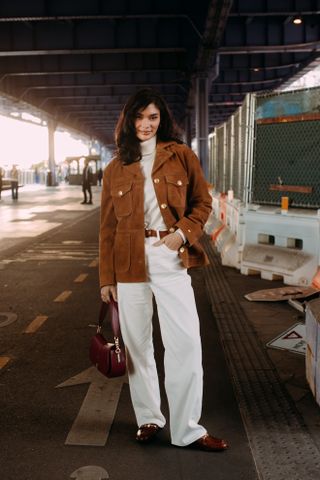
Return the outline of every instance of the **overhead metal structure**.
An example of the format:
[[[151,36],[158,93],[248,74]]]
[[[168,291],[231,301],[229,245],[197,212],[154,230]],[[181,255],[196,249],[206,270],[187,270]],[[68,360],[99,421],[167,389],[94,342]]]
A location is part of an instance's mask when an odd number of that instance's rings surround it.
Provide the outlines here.
[[[179,124],[187,129],[188,138],[194,135],[197,125],[199,138],[205,139],[206,131],[225,121],[242,102],[246,93],[275,89],[295,75],[300,73],[320,56],[320,0],[199,0],[192,2],[177,0],[118,0],[114,2],[106,0],[5,0],[0,3],[0,91],[47,112],[55,122],[64,124],[98,139],[105,144],[112,143],[115,124],[120,111],[128,96],[140,87],[153,86],[165,96]],[[198,105],[207,102],[208,116],[203,109],[196,116]],[[303,23],[296,25],[292,20],[299,15]],[[199,97],[199,89],[208,93]]]

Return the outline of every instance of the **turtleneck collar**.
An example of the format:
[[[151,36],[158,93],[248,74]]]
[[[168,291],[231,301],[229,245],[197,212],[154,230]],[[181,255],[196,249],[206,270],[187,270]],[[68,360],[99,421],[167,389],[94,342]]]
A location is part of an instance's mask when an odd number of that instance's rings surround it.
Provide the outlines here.
[[[149,155],[153,153],[155,151],[156,147],[156,135],[153,136],[153,137],[148,140],[141,142],[140,143],[141,152],[142,156]]]

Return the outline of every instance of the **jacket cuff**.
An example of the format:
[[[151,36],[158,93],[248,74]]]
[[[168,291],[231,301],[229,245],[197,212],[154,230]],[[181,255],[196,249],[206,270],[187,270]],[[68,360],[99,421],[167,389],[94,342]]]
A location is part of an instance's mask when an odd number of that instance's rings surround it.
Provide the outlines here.
[[[102,272],[100,272],[100,280],[99,285],[100,283],[100,288],[107,285],[116,285],[116,280],[114,275],[112,274],[105,274]]]
[[[180,228],[176,230],[175,233],[178,233],[181,237],[183,241],[183,243],[186,243],[186,239],[187,241],[186,237],[181,229]]]
[[[187,240],[190,246],[197,242],[202,235],[203,231],[200,225],[193,222],[186,217],[181,218],[176,224],[179,230],[180,229],[181,229]]]

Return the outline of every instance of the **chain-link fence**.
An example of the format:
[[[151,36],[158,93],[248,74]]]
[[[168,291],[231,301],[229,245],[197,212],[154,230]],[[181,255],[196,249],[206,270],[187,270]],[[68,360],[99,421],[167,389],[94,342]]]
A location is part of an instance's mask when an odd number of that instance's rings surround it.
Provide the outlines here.
[[[229,120],[215,129],[209,139],[210,163],[210,181],[214,186],[216,192],[225,193],[229,190],[233,190],[234,197],[240,199],[243,203],[252,202],[260,204],[280,205],[282,196],[289,197],[290,206],[320,208],[320,88],[318,88],[279,93],[270,93],[258,96],[248,94],[243,104]]]
[[[253,122],[253,108],[252,97],[248,95],[243,104],[234,115],[230,117],[228,121],[216,128],[209,138],[209,156],[210,160],[209,169],[209,180],[214,185],[215,191],[225,193],[229,190],[233,190],[235,197],[246,202],[248,195],[248,182],[247,177],[249,173],[248,165],[252,163],[250,142],[252,142]]]
[[[297,206],[307,208],[320,208],[320,170],[319,166],[320,154],[320,88],[315,88],[282,93],[264,95],[256,98],[256,131],[254,147],[254,162],[252,192],[251,200],[255,203],[280,205],[282,196],[288,197],[290,206]]]

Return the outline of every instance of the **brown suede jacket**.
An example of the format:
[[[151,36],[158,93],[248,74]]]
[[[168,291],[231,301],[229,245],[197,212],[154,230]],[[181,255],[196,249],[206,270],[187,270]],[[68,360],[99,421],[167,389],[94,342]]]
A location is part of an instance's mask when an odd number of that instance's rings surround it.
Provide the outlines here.
[[[100,286],[116,284],[118,282],[143,282],[148,280],[145,262],[144,241],[144,179],[139,161],[125,166],[115,157],[104,171],[101,205],[100,240]],[[210,213],[212,201],[198,158],[188,146],[174,142],[157,143],[156,155],[152,172],[152,176],[156,195],[164,222],[170,232],[178,228],[182,230],[187,240],[186,244],[179,249],[179,255],[184,266],[188,268],[207,264],[208,260],[198,240],[202,235],[204,225]]]

